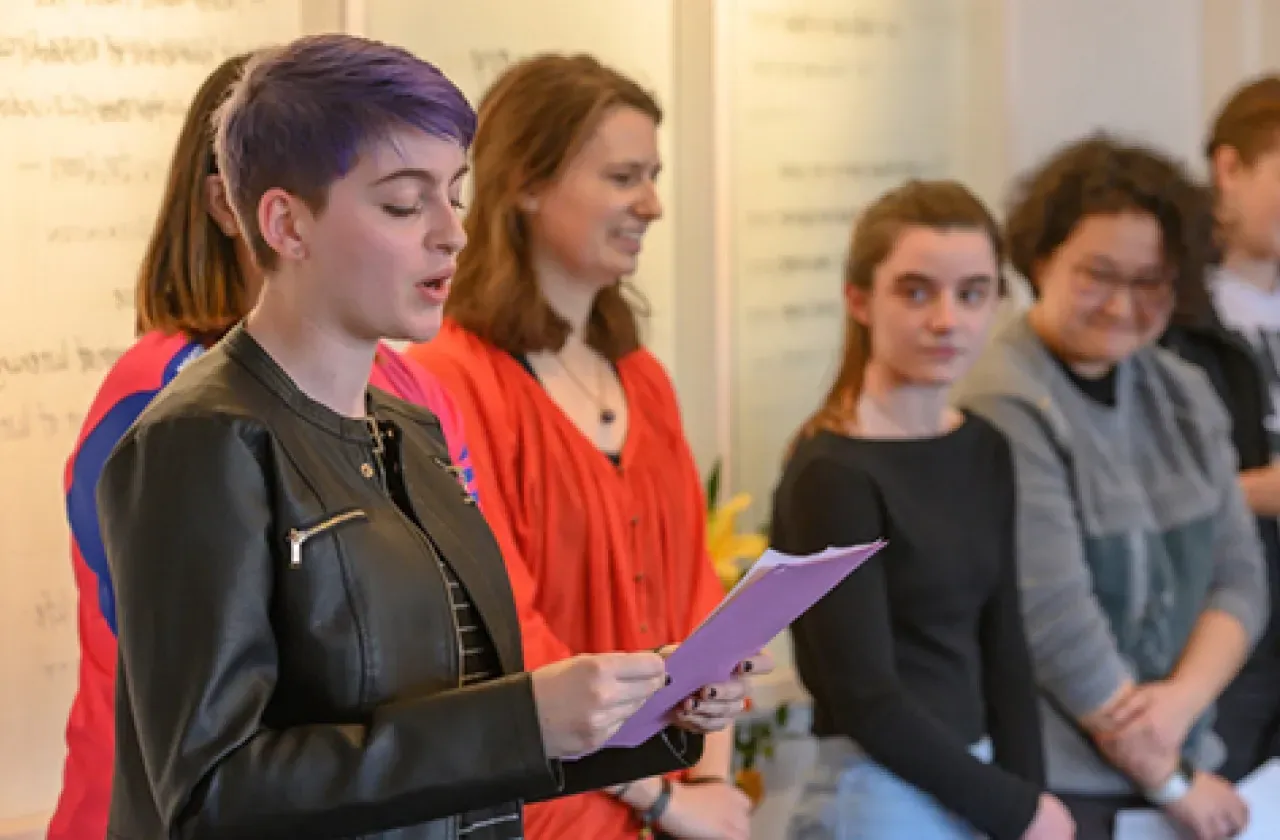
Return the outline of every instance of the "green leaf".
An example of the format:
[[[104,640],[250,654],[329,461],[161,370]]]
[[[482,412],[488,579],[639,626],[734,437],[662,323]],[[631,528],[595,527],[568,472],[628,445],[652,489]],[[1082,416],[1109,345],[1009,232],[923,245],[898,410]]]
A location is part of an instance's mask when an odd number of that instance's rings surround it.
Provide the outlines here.
[[[705,489],[708,512],[714,511],[719,503],[719,497],[722,469],[722,459],[718,457],[715,461],[711,470],[708,476]]]

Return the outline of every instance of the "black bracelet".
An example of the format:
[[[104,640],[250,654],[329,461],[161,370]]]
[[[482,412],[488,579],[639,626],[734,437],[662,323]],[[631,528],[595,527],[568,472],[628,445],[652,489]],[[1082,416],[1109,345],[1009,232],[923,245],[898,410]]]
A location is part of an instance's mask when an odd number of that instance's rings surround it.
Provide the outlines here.
[[[657,798],[649,809],[642,814],[640,818],[644,827],[651,828],[655,826],[668,809],[672,797],[673,787],[669,779],[663,776],[660,781],[661,789]]]

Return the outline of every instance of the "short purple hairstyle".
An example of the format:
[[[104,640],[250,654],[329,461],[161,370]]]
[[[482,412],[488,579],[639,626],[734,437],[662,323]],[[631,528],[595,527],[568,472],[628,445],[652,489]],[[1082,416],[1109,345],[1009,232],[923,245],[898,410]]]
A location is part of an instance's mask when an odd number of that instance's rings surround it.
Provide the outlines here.
[[[263,49],[251,60],[214,117],[216,159],[233,206],[245,228],[250,249],[264,271],[275,268],[276,258],[257,225],[256,207],[267,190],[281,188],[305,201],[316,213],[323,210],[330,185],[353,169],[361,152],[396,129],[413,128],[469,148],[475,132],[476,114],[462,93],[438,68],[397,47],[361,37],[331,33],[300,38],[282,47]]]

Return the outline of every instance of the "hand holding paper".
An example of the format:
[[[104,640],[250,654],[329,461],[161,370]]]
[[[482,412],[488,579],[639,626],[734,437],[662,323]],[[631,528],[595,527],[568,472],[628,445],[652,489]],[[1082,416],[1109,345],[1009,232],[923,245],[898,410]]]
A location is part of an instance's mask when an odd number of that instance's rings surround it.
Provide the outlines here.
[[[773,671],[774,661],[770,655],[761,651],[737,666],[728,681],[705,686],[693,696],[684,699],[675,709],[673,723],[680,728],[700,734],[705,734],[722,730],[732,725],[735,719],[745,711],[749,689],[747,678],[767,675]],[[663,656],[669,656],[679,648],[673,646],[663,651]]]
[[[832,549],[805,557],[794,557],[770,550],[765,553],[703,623],[667,657],[666,666],[670,683],[650,697],[604,746],[609,747],[636,747],[675,721],[699,732],[700,717],[728,722],[739,711],[746,690],[739,679],[743,662],[772,668],[771,663],[754,658],[777,635],[886,544],[884,540],[866,545]],[[692,718],[679,710],[688,698],[701,698],[703,713]],[[724,707],[733,707],[734,714],[722,715]],[[705,695],[710,689],[718,693],[714,700]]]
[[[591,753],[602,747],[617,727],[645,703],[665,683],[665,662],[654,652],[581,655],[550,664],[534,671],[530,677],[544,748],[550,758],[571,758]]]

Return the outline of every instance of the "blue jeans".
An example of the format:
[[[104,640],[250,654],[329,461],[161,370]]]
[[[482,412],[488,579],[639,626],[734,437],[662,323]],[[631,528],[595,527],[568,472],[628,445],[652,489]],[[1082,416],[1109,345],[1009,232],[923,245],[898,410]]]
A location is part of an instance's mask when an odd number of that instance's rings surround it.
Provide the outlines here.
[[[845,738],[826,738],[819,743],[817,763],[811,771],[787,830],[788,840],[974,840],[983,836],[970,823],[947,810],[928,794],[899,778],[867,757],[855,744]],[[984,739],[969,749],[975,756],[988,764],[993,758],[990,740]]]

